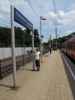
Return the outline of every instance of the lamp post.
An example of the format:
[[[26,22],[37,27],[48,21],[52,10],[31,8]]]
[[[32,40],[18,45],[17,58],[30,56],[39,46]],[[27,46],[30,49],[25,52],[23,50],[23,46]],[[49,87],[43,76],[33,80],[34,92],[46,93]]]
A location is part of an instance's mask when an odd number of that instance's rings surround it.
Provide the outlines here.
[[[48,20],[42,16],[40,16],[40,48],[41,60],[42,63],[42,35],[43,37],[42,32],[42,20]]]

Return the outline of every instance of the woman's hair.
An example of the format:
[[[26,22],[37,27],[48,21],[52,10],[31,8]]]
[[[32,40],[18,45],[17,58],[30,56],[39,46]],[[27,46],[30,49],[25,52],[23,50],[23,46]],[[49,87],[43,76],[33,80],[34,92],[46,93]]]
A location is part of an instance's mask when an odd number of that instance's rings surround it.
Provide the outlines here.
[[[36,48],[36,51],[39,51],[39,48]]]

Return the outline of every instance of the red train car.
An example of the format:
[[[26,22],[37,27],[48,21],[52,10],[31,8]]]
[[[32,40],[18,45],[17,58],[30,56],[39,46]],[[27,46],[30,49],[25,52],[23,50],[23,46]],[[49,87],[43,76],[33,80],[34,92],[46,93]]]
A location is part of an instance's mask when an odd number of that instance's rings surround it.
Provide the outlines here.
[[[63,43],[62,47],[62,51],[66,54],[71,58],[74,60],[75,60],[75,36],[71,38]]]

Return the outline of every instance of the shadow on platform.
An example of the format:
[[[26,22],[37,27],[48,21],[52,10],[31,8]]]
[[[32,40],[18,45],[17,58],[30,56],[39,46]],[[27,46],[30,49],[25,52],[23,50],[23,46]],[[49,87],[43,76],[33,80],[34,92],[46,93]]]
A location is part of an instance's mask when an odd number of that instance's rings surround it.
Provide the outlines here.
[[[15,90],[15,91],[19,89],[21,87],[16,86],[16,87],[11,86],[13,85],[8,85],[0,83],[0,87],[9,88],[7,89]]]
[[[26,71],[34,71],[31,69],[25,68]]]

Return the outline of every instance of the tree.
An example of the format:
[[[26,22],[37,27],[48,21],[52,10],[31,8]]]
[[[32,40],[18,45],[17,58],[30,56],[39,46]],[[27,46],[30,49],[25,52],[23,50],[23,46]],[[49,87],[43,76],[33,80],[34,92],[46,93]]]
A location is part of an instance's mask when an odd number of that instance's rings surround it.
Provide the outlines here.
[[[40,39],[39,34],[37,29],[34,29],[34,41],[35,47],[40,47]]]
[[[32,39],[31,30],[27,29],[25,30],[24,31],[24,44],[28,47],[32,46]]]
[[[10,35],[11,31],[10,28],[8,28],[0,27],[0,46],[2,47],[6,46],[4,47],[7,47],[11,45],[11,33]]]
[[[18,47],[23,47],[23,38],[24,32],[21,28],[17,27],[15,27],[15,46]]]
[[[22,28],[16,27],[15,28],[15,46],[18,47],[24,47],[24,46],[28,47],[32,46],[32,39],[31,30],[27,29],[25,30],[20,29]],[[0,27],[0,47],[11,47],[11,29],[9,28]],[[39,47],[40,43],[40,38],[39,37],[38,30],[36,29],[34,29],[34,38],[35,46],[38,47]]]

